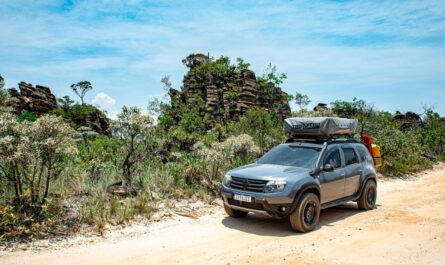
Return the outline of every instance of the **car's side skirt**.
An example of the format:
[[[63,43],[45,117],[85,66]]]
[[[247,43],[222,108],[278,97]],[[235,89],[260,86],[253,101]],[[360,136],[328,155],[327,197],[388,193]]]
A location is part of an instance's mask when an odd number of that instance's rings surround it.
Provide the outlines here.
[[[360,194],[359,192],[357,196],[355,193],[355,195],[347,197],[332,201],[325,203],[321,205],[321,209],[324,209],[336,206],[352,201],[354,201],[360,198]]]

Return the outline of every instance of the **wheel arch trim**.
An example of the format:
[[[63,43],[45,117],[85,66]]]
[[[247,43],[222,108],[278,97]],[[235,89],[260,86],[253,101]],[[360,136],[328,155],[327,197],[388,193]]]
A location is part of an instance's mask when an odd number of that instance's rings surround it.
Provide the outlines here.
[[[316,191],[315,194],[318,198],[320,201],[320,205],[321,203],[321,190],[319,186],[315,183],[307,183],[302,185],[294,197],[294,201],[292,205],[290,210],[288,211],[287,215],[289,215],[294,212],[298,205],[304,193],[311,190]]]

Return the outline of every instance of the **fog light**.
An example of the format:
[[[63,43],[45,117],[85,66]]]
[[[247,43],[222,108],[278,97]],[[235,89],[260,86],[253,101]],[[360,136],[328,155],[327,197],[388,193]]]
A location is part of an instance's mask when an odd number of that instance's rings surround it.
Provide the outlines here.
[[[284,212],[286,211],[286,207],[281,207],[281,211]]]

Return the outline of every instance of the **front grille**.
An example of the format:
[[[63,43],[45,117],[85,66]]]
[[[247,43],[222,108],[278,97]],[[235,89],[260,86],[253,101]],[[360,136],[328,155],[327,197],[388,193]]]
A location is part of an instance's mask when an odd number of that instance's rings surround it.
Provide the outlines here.
[[[264,187],[268,181],[266,180],[258,180],[250,179],[235,177],[231,177],[230,187],[234,189],[244,190],[248,191],[259,192],[264,192]]]
[[[252,203],[247,202],[243,202],[232,199],[234,198],[229,198],[228,201],[229,204],[235,206],[242,207],[250,209],[259,210],[263,210],[264,212],[264,208],[262,204],[261,203],[251,202]]]

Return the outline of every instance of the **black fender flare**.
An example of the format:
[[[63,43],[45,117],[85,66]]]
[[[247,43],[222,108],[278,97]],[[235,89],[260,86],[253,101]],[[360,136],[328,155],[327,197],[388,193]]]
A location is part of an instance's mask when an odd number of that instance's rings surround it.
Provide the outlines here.
[[[377,186],[377,178],[375,174],[371,173],[367,175],[362,182],[359,195],[358,197],[360,197],[363,192],[364,189],[366,184],[369,180],[373,180],[376,184]]]
[[[298,191],[294,197],[294,200],[289,210],[286,215],[287,216],[293,213],[298,206],[298,204],[303,194],[310,190],[316,190],[317,192],[317,194],[316,194],[320,201],[321,203],[321,191],[320,186],[315,183],[305,183],[300,187]]]

